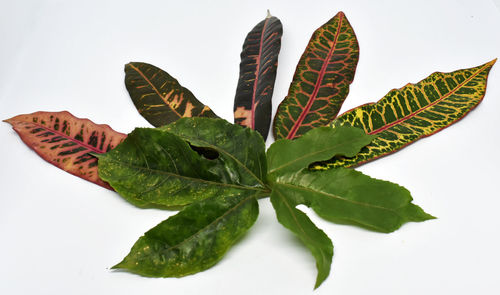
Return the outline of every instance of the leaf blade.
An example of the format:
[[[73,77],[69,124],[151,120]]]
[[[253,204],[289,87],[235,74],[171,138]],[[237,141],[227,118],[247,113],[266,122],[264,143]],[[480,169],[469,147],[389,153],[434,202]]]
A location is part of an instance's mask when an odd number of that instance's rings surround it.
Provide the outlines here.
[[[89,154],[91,152],[100,154],[110,150],[123,141],[126,135],[115,131],[109,126],[104,124],[96,124],[89,120],[78,118],[66,111],[58,112],[46,112],[40,111],[35,113],[19,115],[4,121],[10,124],[26,145],[32,149],[43,159],[57,167],[69,173],[109,189],[112,189],[110,185],[99,178],[98,175],[97,158]]]
[[[173,206],[182,206],[217,195],[226,195],[248,190],[255,192],[260,189],[231,183],[210,171],[216,163],[203,157],[193,150],[185,141],[174,134],[156,129],[136,128],[122,143],[110,152],[99,156],[100,177],[111,185],[120,195],[133,204],[140,207]]]
[[[155,127],[159,127],[175,121],[179,118],[197,116],[217,118],[217,115],[207,106],[198,101],[191,91],[180,85],[178,81],[166,72],[150,64],[138,62],[131,62],[125,65],[125,81],[126,87],[134,104],[141,115],[150,123]]]
[[[164,221],[147,232],[136,242],[127,256],[112,268],[121,268],[144,276],[161,277],[180,277],[192,274],[208,269],[217,263],[237,240],[253,225],[258,215],[258,203],[254,194],[244,193],[230,196],[216,196],[191,204],[175,215]]]
[[[333,254],[333,244],[326,234],[320,229],[316,227],[314,223],[301,211],[295,208],[299,203],[292,199],[287,197],[286,193],[282,192],[279,187],[275,186],[271,194],[271,202],[275,210],[278,221],[285,227],[294,233],[306,246],[310,251],[316,261],[316,265],[318,272],[314,289],[318,288],[321,284],[329,275]]]
[[[269,131],[272,110],[271,101],[276,75],[278,59],[281,43],[282,25],[279,19],[269,15],[267,18],[255,26],[248,34],[244,42],[241,54],[241,58],[239,79],[234,102],[234,123],[259,131],[265,140]]]
[[[278,175],[287,172],[295,172],[304,168],[315,162],[328,160],[335,156],[343,155],[341,156],[353,157],[365,146],[371,142],[376,136],[367,135],[359,128],[341,126],[337,128],[324,127],[320,127],[310,130],[301,137],[295,140],[283,139],[277,141],[271,145],[267,152],[268,168],[268,173]]]
[[[264,188],[267,169],[266,165],[265,144],[261,136],[256,132],[250,129],[235,125],[221,119],[195,118],[185,119],[177,121],[160,129],[174,134],[180,137],[194,146],[213,149],[218,152],[220,157],[216,160],[221,162],[221,166],[229,167],[231,173],[227,174],[220,170],[220,175],[232,182],[248,186]]]
[[[391,182],[374,179],[355,170],[344,168],[336,168],[323,171],[310,171],[305,169],[298,172],[285,174],[276,179],[273,188],[278,187],[290,197],[311,208],[321,217],[327,220],[338,223],[357,225],[371,230],[388,233],[396,230],[403,224],[410,221],[422,221],[435,218],[426,213],[419,207],[413,204],[411,194],[405,188]]]
[[[350,159],[344,158],[325,162],[316,166],[315,169],[322,169],[332,167],[353,167],[397,151],[421,138],[429,136],[447,127],[460,120],[480,103],[485,95],[487,78],[490,69],[496,61],[496,59],[477,67],[459,70],[449,73],[436,72],[416,84],[408,84],[402,88],[393,90],[376,103],[363,105],[347,112],[337,118],[331,125],[347,125],[362,128],[367,133],[379,136],[355,157]]]
[[[314,128],[328,125],[336,116],[349,91],[349,86],[353,80],[359,56],[359,48],[354,31],[343,13],[339,12],[338,14],[314,32],[308,45],[299,62],[288,94],[279,106],[275,117],[273,129],[275,139],[287,138],[292,139],[297,137]]]

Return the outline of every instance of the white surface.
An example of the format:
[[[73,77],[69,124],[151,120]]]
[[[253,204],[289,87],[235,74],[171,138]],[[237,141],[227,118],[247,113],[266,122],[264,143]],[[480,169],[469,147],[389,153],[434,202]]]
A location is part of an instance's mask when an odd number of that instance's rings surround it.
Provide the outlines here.
[[[87,117],[97,123],[109,123],[116,131],[129,132],[136,126],[150,126],[134,108],[124,86],[123,65],[130,61],[148,62],[165,69],[222,117],[232,121],[232,105],[238,77],[240,49],[246,33],[264,17],[268,8],[283,22],[284,31],[273,103],[275,108],[286,94],[297,62],[313,31],[341,10],[345,12],[357,35],[361,50],[357,73],[343,110],[381,98],[390,90],[422,79],[434,71],[450,71],[479,65],[500,56],[500,13],[494,1],[342,1],[204,1],[1,1],[0,7],[0,119],[24,113],[67,110],[79,117]],[[7,123],[0,125],[2,165],[0,171],[0,294],[311,294],[316,274],[313,257],[277,221],[268,199],[260,200],[260,218],[244,239],[233,248],[219,264],[207,271],[180,279],[151,279],[123,272],[110,271],[109,267],[120,261],[140,235],[174,212],[138,209],[121,199],[118,195],[52,167],[24,145]],[[500,73],[498,64],[492,68],[484,101],[462,121],[431,137],[420,141],[393,155],[362,166],[360,170],[374,177],[390,180],[405,186],[411,191],[416,203],[440,219],[419,223],[410,223],[390,235],[325,222],[306,209],[307,214],[334,240],[335,252],[331,275],[313,294],[500,294],[498,266],[500,262],[500,194],[498,189],[500,158]]]

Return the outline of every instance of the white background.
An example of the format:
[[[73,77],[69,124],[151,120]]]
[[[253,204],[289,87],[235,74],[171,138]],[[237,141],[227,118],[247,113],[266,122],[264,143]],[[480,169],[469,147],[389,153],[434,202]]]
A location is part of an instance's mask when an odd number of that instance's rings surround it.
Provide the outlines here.
[[[248,31],[266,16],[266,8],[282,20],[284,31],[273,100],[274,110],[286,94],[296,65],[313,31],[342,9],[357,33],[361,51],[356,75],[343,110],[382,98],[390,89],[421,80],[435,71],[448,71],[480,65],[500,56],[500,24],[499,1],[356,1],[350,0],[302,1],[18,1],[0,0],[0,119],[24,113],[68,110],[76,116],[111,125],[115,130],[127,133],[137,126],[150,126],[136,111],[124,86],[123,65],[130,61],[148,62],[166,70],[223,118],[232,121],[232,105],[238,77],[241,46]],[[168,278],[153,279],[108,269],[124,257],[138,237],[174,212],[136,208],[114,193],[66,173],[48,164],[25,146],[8,124],[0,123],[0,294],[312,294],[316,273],[314,259],[292,234],[278,224],[268,198],[260,201],[260,217],[245,238],[231,249],[220,263],[207,271],[180,279]],[[390,234],[376,233],[350,226],[332,224],[322,220],[309,210],[305,210],[315,223],[327,233],[334,243],[335,251],[331,274],[315,294],[499,294],[500,232],[499,154],[500,138],[500,67],[499,63],[492,68],[484,101],[462,121],[439,133],[416,143],[395,154],[362,166],[360,170],[369,175],[401,184],[411,191],[416,203],[439,219],[420,223],[411,223]]]

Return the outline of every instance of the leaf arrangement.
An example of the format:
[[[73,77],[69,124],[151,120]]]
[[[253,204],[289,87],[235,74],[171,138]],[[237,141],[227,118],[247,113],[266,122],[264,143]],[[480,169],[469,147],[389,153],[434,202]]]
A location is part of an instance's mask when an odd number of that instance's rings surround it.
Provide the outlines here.
[[[17,116],[7,120],[25,143],[48,162],[70,173],[115,191],[133,205],[143,208],[181,209],[178,213],[157,225],[139,238],[123,261],[112,267],[151,277],[180,277],[206,270],[218,262],[235,242],[241,238],[258,217],[258,198],[269,197],[279,222],[299,238],[315,258],[318,271],[315,289],[329,276],[334,247],[329,237],[296,206],[307,205],[319,216],[327,221],[358,226],[373,231],[388,233],[396,230],[407,222],[418,222],[434,218],[412,202],[412,197],[408,189],[393,183],[371,178],[351,168],[394,152],[419,139],[435,133],[459,120],[480,103],[485,93],[488,74],[496,59],[480,66],[448,73],[437,72],[417,83],[392,90],[376,103],[363,105],[337,116],[353,80],[359,56],[359,46],[353,29],[342,11],[314,32],[299,62],[288,93],[280,105],[274,118],[273,131],[276,140],[266,152],[264,141],[268,134],[271,121],[271,104],[283,26],[278,18],[270,16],[256,25],[246,37],[241,55],[240,74],[234,102],[234,125],[221,119],[169,74],[150,64],[131,62],[125,66],[125,84],[134,104],[141,115],[157,128],[137,128],[127,135],[114,131],[108,126],[77,118],[66,112],[40,112]]]

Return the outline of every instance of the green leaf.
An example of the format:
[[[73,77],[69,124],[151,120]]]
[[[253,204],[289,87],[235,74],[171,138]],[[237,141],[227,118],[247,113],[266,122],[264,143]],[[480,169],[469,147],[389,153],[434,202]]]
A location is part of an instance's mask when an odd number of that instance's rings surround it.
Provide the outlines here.
[[[333,253],[333,244],[326,234],[320,229],[316,227],[314,223],[301,211],[296,208],[295,207],[300,203],[292,198],[288,197],[286,187],[283,191],[280,186],[275,186],[270,197],[272,204],[276,212],[277,218],[280,223],[294,233],[303,242],[313,255],[316,261],[316,265],[318,272],[315,285],[315,288],[319,287],[322,282],[329,276]]]
[[[134,104],[141,115],[149,122],[156,127],[162,126],[175,121],[180,118],[185,117],[195,117],[197,116],[218,118],[209,107],[204,105],[196,99],[192,92],[180,85],[177,80],[161,69],[147,63],[131,62],[125,66],[125,81],[126,87]]]
[[[135,243],[130,252],[121,262],[112,268],[126,269],[137,274],[154,277],[180,277],[192,274],[208,269],[217,263],[234,243],[252,226],[258,215],[258,203],[253,193],[244,192],[244,193],[234,195],[216,196],[191,204],[175,215],[162,222],[147,232]]]
[[[231,162],[225,163],[223,155],[212,161],[196,151],[182,138],[172,133],[160,129],[137,128],[123,142],[110,152],[99,156],[99,176],[106,181],[123,197],[137,206],[144,207],[181,206],[216,195],[230,195],[244,191],[263,192],[263,188],[256,185],[245,186],[243,182],[233,182],[233,180],[243,178],[238,175],[240,167],[233,167]],[[255,131],[239,126],[231,126],[239,129],[243,132],[252,132],[258,135]],[[221,128],[210,130],[214,134],[220,134],[225,132]],[[255,148],[255,153],[258,154],[258,147],[248,144],[249,149]],[[201,127],[197,131],[206,135]],[[221,171],[233,177],[223,176]],[[182,131],[182,127],[178,125],[178,131]],[[214,119],[204,119],[210,120],[223,121]],[[246,144],[242,139],[241,144]],[[230,154],[225,157],[234,156]]]
[[[366,135],[362,129],[350,127],[340,127],[336,128],[324,127],[320,127],[311,130],[299,138],[294,140],[284,139],[279,140],[272,144],[267,152],[268,168],[268,174],[279,175],[288,172],[295,172],[302,169],[315,162],[328,160],[335,156],[340,156],[353,157],[365,146],[371,142],[376,136]]]
[[[278,56],[281,44],[282,28],[282,24],[278,18],[269,15],[266,19],[257,24],[248,34],[243,45],[243,49],[241,53],[241,58],[239,79],[234,102],[234,119],[235,123],[256,130],[266,139],[269,131],[271,120],[272,105],[271,100],[273,92],[278,62]]]
[[[377,138],[353,158],[337,158],[315,166],[318,170],[330,167],[350,167],[359,165],[397,151],[418,140],[431,135],[451,125],[461,119],[481,102],[485,94],[487,78],[491,68],[497,59],[477,67],[446,73],[437,72],[415,84],[409,84],[399,89],[392,90],[384,97],[376,103],[366,104],[353,109],[339,116],[331,125],[336,126],[343,125],[361,128],[368,134],[377,135]]]
[[[339,223],[352,224],[376,231],[389,233],[397,229],[404,223],[412,221],[416,222],[435,218],[426,213],[419,207],[411,203],[412,199],[410,192],[403,187],[393,183],[372,178],[352,169],[342,168],[337,168],[323,171],[310,171],[305,169],[298,172],[285,174],[277,177],[272,186],[274,190],[278,189],[288,197],[294,200],[299,204],[304,204],[313,209],[318,215],[327,220]]]
[[[252,187],[265,188],[265,182],[267,167],[265,149],[265,144],[261,135],[257,132],[248,128],[244,128],[238,125],[234,125],[222,119],[198,118],[184,118],[176,122],[161,128],[161,129],[176,135],[188,142],[193,146],[212,151],[219,156],[214,160],[218,165],[212,170],[217,174],[225,181],[229,183],[239,184]]]
[[[314,128],[328,125],[337,115],[349,91],[349,86],[353,80],[359,56],[359,47],[354,31],[343,13],[339,13],[315,31],[297,66],[288,94],[279,106],[275,116],[273,129],[275,139],[285,138],[290,139],[298,137]]]

